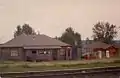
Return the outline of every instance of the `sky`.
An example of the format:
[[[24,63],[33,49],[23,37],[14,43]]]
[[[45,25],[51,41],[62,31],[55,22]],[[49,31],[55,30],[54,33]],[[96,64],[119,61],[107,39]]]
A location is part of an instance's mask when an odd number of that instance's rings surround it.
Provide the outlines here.
[[[87,37],[91,38],[92,34],[92,27],[99,21],[109,22],[110,24],[114,24],[118,26],[120,26],[120,0],[0,0],[0,43],[6,42],[12,38],[13,38],[13,34],[15,30],[17,25],[22,25],[26,23],[30,25],[32,27],[37,31],[40,31],[41,34],[45,34],[51,37],[59,36],[63,33],[66,28],[72,26],[75,31],[80,33],[82,37],[82,39],[86,39],[86,37]],[[118,39],[120,39],[120,37],[118,34]]]

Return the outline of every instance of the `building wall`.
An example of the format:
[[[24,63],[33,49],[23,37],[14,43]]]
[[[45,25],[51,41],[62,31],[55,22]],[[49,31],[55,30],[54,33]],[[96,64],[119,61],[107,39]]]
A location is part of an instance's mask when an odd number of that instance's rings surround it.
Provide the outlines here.
[[[120,57],[120,49],[118,49],[117,52],[118,57]]]
[[[65,60],[65,49],[59,49],[57,54],[58,60]]]
[[[72,58],[72,48],[71,47],[67,48],[69,47],[65,47],[61,48],[58,52],[58,60],[71,60]]]
[[[32,50],[28,49],[30,50],[25,50],[22,48],[1,48],[0,51],[0,59],[3,60],[18,60],[27,61],[28,60],[28,56],[29,57],[31,61],[37,61],[35,60],[44,61],[50,60],[48,61],[53,60],[68,60],[72,59],[72,53],[71,48],[69,52],[68,49],[65,47],[66,48],[58,49],[53,49],[39,50]],[[11,56],[11,52],[12,52],[15,51],[18,53],[18,56]],[[47,51],[45,53],[43,52],[42,54],[42,51]],[[36,51],[36,53],[33,53],[33,51]]]
[[[31,60],[40,60],[38,61],[47,60],[52,60],[52,55],[51,50],[45,50],[46,52],[45,54],[43,49],[43,51],[41,50],[25,50],[26,55],[25,53],[26,57],[26,61],[28,56]],[[34,53],[33,55],[32,51],[36,51],[35,55]],[[42,52],[43,52],[43,53],[42,54]]]
[[[118,48],[116,53],[115,57],[120,57],[120,48]]]
[[[107,49],[101,49],[97,50],[92,53],[97,59],[100,59],[99,55],[100,56],[101,55],[101,58],[112,58],[120,56],[119,52],[120,54],[120,49],[112,48],[111,47]],[[99,50],[100,51],[103,53],[100,54]]]
[[[39,50],[25,50],[26,55],[25,53],[26,57],[28,57],[32,60],[45,61],[50,60],[48,61],[53,60],[70,60],[72,58],[71,55],[72,52],[71,51],[67,52],[69,51],[65,48],[60,48],[62,49],[53,49]],[[36,51],[35,55],[34,53],[33,55],[32,51]],[[44,53],[45,51],[47,53]],[[43,53],[41,53],[42,51]],[[26,59],[27,61],[27,58]]]
[[[21,48],[1,48],[0,55],[0,59],[3,60],[24,60],[23,53],[23,49]],[[18,56],[11,56],[11,53],[13,50],[17,52],[18,54]]]

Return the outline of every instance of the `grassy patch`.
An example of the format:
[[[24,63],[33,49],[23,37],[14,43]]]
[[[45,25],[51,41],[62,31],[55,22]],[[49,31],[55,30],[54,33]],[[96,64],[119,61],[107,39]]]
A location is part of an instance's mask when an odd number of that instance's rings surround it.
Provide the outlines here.
[[[55,70],[70,69],[74,69],[87,68],[102,67],[114,66],[118,66],[119,68],[120,64],[120,59],[111,60],[110,62],[109,58],[108,60],[99,60],[101,61],[97,60],[93,61],[95,60],[87,61],[89,60],[84,61],[86,60],[80,61],[81,60],[75,61],[57,61],[53,62],[55,61],[51,62],[35,62],[37,63],[33,62],[11,62],[13,61],[9,62],[0,62],[0,72],[16,72],[31,71],[36,71],[51,70]],[[109,60],[109,62],[107,61]]]

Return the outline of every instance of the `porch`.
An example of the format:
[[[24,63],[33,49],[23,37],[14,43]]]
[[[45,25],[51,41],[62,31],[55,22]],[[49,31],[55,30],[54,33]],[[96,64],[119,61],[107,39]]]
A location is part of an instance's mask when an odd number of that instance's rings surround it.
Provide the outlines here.
[[[39,49],[35,49],[31,48],[33,49],[24,48],[25,56],[26,61],[31,61],[29,60],[34,61],[44,61],[57,60],[68,60],[72,59],[72,49],[67,47],[64,47],[60,48],[49,48]]]

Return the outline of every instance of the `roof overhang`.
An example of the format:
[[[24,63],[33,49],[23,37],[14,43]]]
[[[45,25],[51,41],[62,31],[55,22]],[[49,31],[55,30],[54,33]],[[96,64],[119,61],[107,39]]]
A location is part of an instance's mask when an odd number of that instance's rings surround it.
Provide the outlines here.
[[[58,46],[27,46],[22,48],[26,49],[60,49],[62,47]]]
[[[9,48],[14,47],[23,47],[19,45],[0,45],[0,48],[4,48],[9,47]]]

